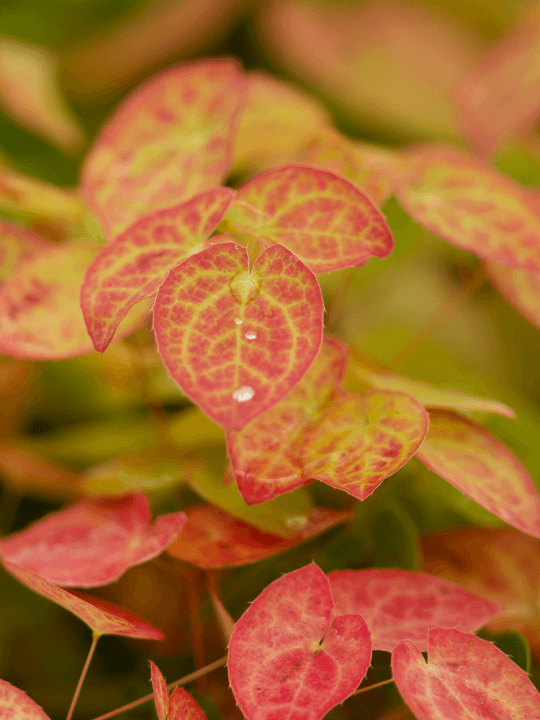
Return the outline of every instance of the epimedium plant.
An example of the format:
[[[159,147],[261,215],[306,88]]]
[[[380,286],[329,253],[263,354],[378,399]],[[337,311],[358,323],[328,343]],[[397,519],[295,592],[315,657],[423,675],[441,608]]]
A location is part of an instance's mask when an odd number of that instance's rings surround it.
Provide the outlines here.
[[[244,71],[233,59],[212,59],[173,67],[135,91],[106,123],[83,164],[80,192],[72,194],[5,171],[0,179],[2,210],[20,218],[1,221],[0,350],[6,355],[35,360],[59,360],[106,349],[134,332],[147,333],[150,312],[155,345],[165,367],[194,407],[172,422],[159,417],[160,444],[72,474],[30,454],[25,447],[0,448],[3,462],[37,462],[42,475],[75,485],[79,498],[73,503],[0,540],[0,556],[6,570],[28,587],[72,612],[92,628],[93,642],[67,716],[71,720],[88,665],[101,634],[159,640],[162,631],[123,608],[70,588],[100,588],[162,553],[208,571],[251,564],[294,547],[351,518],[355,508],[413,457],[515,530],[506,531],[534,543],[540,538],[540,499],[533,480],[511,449],[468,414],[493,412],[513,418],[513,411],[501,402],[393,374],[333,336],[325,326],[325,303],[317,275],[342,270],[341,283],[372,258],[386,259],[395,243],[381,208],[392,194],[412,219],[436,235],[479,256],[495,285],[524,315],[540,326],[540,213],[537,196],[474,155],[448,146],[423,145],[394,150],[361,143],[339,133],[320,104],[269,75]],[[311,562],[269,584],[234,623],[214,585],[209,591],[228,646],[228,656],[197,671],[201,675],[226,662],[235,700],[248,720],[316,720],[360,690],[375,651],[391,652],[392,680],[418,720],[540,718],[540,695],[524,671],[500,650],[474,632],[511,614],[513,598],[478,582],[471,588],[458,572],[451,580],[415,571],[390,569],[336,570],[327,573]],[[152,694],[102,717],[111,717],[154,697],[158,720],[205,717],[202,710],[186,691],[168,686],[156,665],[151,666]],[[206,502],[161,515],[152,524],[146,492],[187,481]],[[47,718],[44,712],[21,690],[1,680],[0,717]],[[189,443],[192,424],[213,444],[225,443],[229,464],[220,478],[209,472],[209,457]],[[346,510],[314,506],[306,486],[315,479],[351,497]],[[46,220],[48,238],[29,227],[34,219]],[[328,318],[340,310],[337,296],[327,304]],[[155,472],[140,472],[151,458]]]

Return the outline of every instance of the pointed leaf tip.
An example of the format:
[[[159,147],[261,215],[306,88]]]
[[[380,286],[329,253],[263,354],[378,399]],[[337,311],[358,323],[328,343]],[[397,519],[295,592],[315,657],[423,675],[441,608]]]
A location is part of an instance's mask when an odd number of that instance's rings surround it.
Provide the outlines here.
[[[165,678],[158,667],[150,660],[151,674],[151,681],[154,694],[154,701],[158,718],[160,720],[167,720],[169,712],[169,694]]]

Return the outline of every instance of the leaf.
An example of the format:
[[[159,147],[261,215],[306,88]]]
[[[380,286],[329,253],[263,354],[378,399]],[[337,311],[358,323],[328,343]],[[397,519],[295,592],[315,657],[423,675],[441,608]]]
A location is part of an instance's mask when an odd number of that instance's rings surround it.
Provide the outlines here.
[[[248,255],[246,249],[230,242],[211,246],[187,259],[171,270],[159,288],[154,308],[154,330],[159,351],[169,372],[185,393],[214,421],[225,427],[238,429],[279,401],[302,377],[315,358],[322,340],[323,306],[321,291],[315,276],[297,257],[284,247],[276,245],[264,251],[248,270]]]
[[[154,700],[157,714],[159,720],[167,720],[169,708],[169,694],[165,678],[157,666],[150,660],[151,674],[151,681],[154,694]]]
[[[393,249],[393,240],[385,219],[371,198],[350,181],[326,170],[299,164],[290,164],[261,173],[240,188],[226,216],[228,229],[246,231],[266,245],[279,243],[293,252],[316,273],[324,272],[361,264],[372,256],[387,257]]]
[[[528,272],[514,268],[510,268],[492,263],[485,263],[486,273],[491,281],[508,302],[530,322],[540,329],[540,272]]]
[[[0,718],[3,720],[50,720],[43,710],[21,690],[4,680],[0,680]]]
[[[337,614],[359,614],[363,616],[370,630],[374,650],[385,650],[391,652],[397,644],[405,640],[411,640],[419,650],[426,651],[428,646],[428,629],[435,627],[457,628],[465,632],[475,632],[500,612],[498,604],[467,591],[455,584],[436,578],[425,573],[388,569],[336,571],[330,572],[328,576]]]
[[[79,290],[87,267],[96,254],[96,246],[76,242],[55,246],[36,255],[16,270],[0,289],[0,352],[17,357],[36,359],[60,359],[84,354],[93,351],[92,343],[88,335],[79,303]],[[118,336],[123,337],[138,327],[149,311],[147,304],[136,307],[125,321]]]
[[[142,563],[159,555],[177,536],[185,521],[184,513],[171,513],[160,516],[151,526],[148,500],[142,493],[115,499],[81,502],[60,511],[51,513],[19,532],[10,535],[0,540],[0,558],[18,564],[40,575],[50,582],[65,587],[94,587],[110,583],[119,578],[128,568]]]
[[[237,622],[230,641],[228,662],[229,680],[238,705],[248,720],[269,720],[276,717],[301,717],[305,720],[319,720],[333,707],[342,702],[353,692],[365,675],[371,659],[371,643],[368,628],[360,615],[333,616],[333,602],[328,580],[314,563],[283,576],[269,585],[250,606]]]
[[[286,539],[263,532],[210,505],[199,505],[188,508],[185,513],[188,520],[175,541],[167,548],[167,552],[177,558],[191,563],[203,569],[213,569],[238,566],[252,563],[285,551],[320,534],[333,526],[350,518],[350,513],[321,508],[313,508],[309,520],[300,533]]]
[[[97,635],[118,635],[132,638],[161,640],[165,637],[162,632],[148,622],[127,610],[104,600],[79,593],[67,591],[49,582],[39,575],[18,564],[3,560],[2,563],[5,569],[31,590],[59,605],[79,618]]]
[[[0,287],[13,273],[21,264],[51,246],[51,243],[34,231],[16,222],[5,220],[0,218]]]
[[[239,65],[232,59],[214,59],[181,64],[156,76],[134,92],[118,109],[102,130],[88,156],[82,170],[82,187],[85,198],[102,222],[108,234],[113,237],[127,228],[139,218],[153,212],[175,206],[199,193],[221,184],[230,169],[237,114],[243,107],[245,88]]]
[[[470,251],[481,257],[506,266],[532,271],[540,271],[540,208],[532,195],[510,178],[480,160],[454,148],[426,145],[404,152],[401,177],[396,180],[395,193],[399,202],[412,218],[430,231],[457,246]]]
[[[501,651],[491,643],[474,636],[457,630],[436,628],[430,631],[427,663],[414,645],[409,642],[401,643],[392,653],[392,673],[397,686],[406,703],[419,720],[483,720],[489,718],[495,720],[538,720],[540,716],[540,695],[526,674]]]
[[[182,688],[176,687],[171,694],[169,702],[169,711],[168,720],[208,720],[202,709],[190,694]]]
[[[174,207],[156,212],[140,220],[113,240],[95,259],[87,270],[81,290],[81,306],[88,330],[97,351],[103,352],[109,344],[119,323],[132,305],[146,298],[153,298],[160,284],[168,271],[191,254],[201,248],[203,243],[221,220],[233,197],[234,191],[224,188],[216,188]]]
[[[535,537],[540,537],[540,499],[532,478],[514,454],[484,428],[477,424],[449,411],[433,410],[430,414],[430,427],[427,437],[417,453],[418,458],[429,468],[477,503],[512,526]]]

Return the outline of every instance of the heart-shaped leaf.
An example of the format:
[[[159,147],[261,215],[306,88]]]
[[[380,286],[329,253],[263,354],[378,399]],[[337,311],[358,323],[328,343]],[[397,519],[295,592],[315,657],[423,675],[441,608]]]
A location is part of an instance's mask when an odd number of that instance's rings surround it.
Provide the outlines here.
[[[127,610],[102,599],[68,591],[49,582],[42,577],[18,564],[3,560],[2,563],[5,569],[28,588],[54,602],[78,617],[92,630],[95,635],[118,635],[135,638],[160,640],[164,638],[163,633],[148,622]]]
[[[457,628],[465,632],[474,632],[498,614],[501,608],[498,604],[467,591],[458,585],[418,572],[388,569],[332,571],[328,575],[337,614],[359,614],[363,616],[370,630],[374,650],[392,651],[397,644],[405,640],[412,640],[418,649],[425,651],[428,646],[428,629],[435,627]]]
[[[159,350],[169,372],[187,395],[216,422],[227,428],[238,429],[276,403],[298,383],[316,356],[322,340],[323,304],[319,285],[313,273],[290,251],[279,245],[268,248],[256,259],[250,271],[246,249],[231,242],[211,246],[181,263],[169,273],[159,289],[154,308],[154,329]]]
[[[223,187],[200,194],[180,205],[154,213],[144,218],[117,237],[98,255],[87,270],[81,290],[81,306],[87,327],[96,349],[102,353],[109,344],[118,325],[132,305],[141,300],[154,297],[158,287],[168,271],[197,249],[201,249],[203,243],[221,220],[235,192]]]
[[[437,146],[420,146],[404,153],[404,163],[396,181],[395,193],[400,203],[416,222],[452,243],[494,262],[531,271],[540,271],[540,207],[532,195],[510,178],[478,159],[456,149]]]
[[[52,245],[47,240],[35,232],[21,224],[11,221],[0,219],[0,286],[10,277],[19,265],[28,260],[39,252],[45,250]]]
[[[174,206],[203,191],[219,185],[225,178],[232,162],[231,145],[234,140],[237,115],[244,103],[244,83],[239,65],[232,59],[214,59],[182,64],[167,70],[136,90],[117,110],[102,131],[86,159],[82,173],[82,186],[86,199],[103,223],[109,235],[114,236],[131,225],[139,218],[152,212]]]
[[[45,714],[43,710],[21,690],[4,680],[0,680],[0,720],[50,720],[49,716]]]
[[[435,410],[430,413],[430,430],[417,455],[425,465],[480,505],[509,524],[535,537],[540,537],[540,498],[530,475],[513,453],[483,427],[450,411]]]
[[[540,329],[540,272],[532,273],[517,269],[505,267],[494,263],[486,263],[486,273],[495,286],[506,299],[511,304],[530,322]]]
[[[248,720],[267,720],[278,717],[301,717],[305,720],[319,720],[333,707],[342,702],[354,691],[365,675],[371,659],[371,643],[368,628],[360,615],[333,616],[334,605],[328,580],[314,563],[283,576],[269,585],[250,606],[237,622],[229,644],[228,668],[230,684],[238,704]]]
[[[398,689],[409,707],[419,720],[540,720],[540,695],[524,671],[511,661],[509,657],[490,642],[458,630],[437,628],[429,632],[428,663],[412,642],[401,643],[392,653],[392,673]]]
[[[0,558],[19,564],[55,584],[66,587],[94,587],[110,583],[119,578],[128,568],[146,561],[158,555],[170,545],[179,533],[185,521],[184,513],[171,513],[160,516],[151,526],[148,500],[142,493],[120,498],[93,502],[81,502],[61,511],[51,513],[20,532],[8,536],[0,540]]]
[[[371,198],[350,181],[332,172],[306,165],[292,164],[264,171],[239,189],[226,217],[229,228],[248,232],[266,244],[279,243],[293,252],[316,273],[324,272],[361,264],[374,255],[383,258],[389,255],[393,247],[392,237],[384,217]]]

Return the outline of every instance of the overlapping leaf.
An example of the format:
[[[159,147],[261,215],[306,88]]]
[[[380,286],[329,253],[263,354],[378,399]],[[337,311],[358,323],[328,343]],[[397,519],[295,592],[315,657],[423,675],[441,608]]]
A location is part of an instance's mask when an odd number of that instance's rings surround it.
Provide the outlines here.
[[[299,534],[286,539],[263,532],[210,505],[199,505],[186,509],[186,523],[175,541],[167,548],[167,552],[177,558],[184,560],[204,569],[238,566],[259,561],[289,549],[318,535],[338,523],[343,522],[350,517],[350,513],[321,508],[315,508],[312,512],[308,523]]]
[[[229,645],[228,667],[230,684],[238,704],[248,720],[267,720],[278,717],[301,717],[305,720],[319,720],[333,707],[349,696],[363,679],[371,660],[371,642],[368,629],[362,617],[356,614],[333,617],[333,601],[328,580],[316,565],[311,564],[281,577],[265,589],[236,623]]]
[[[176,537],[185,523],[184,513],[170,513],[161,516],[151,525],[148,500],[141,493],[120,498],[93,502],[81,502],[60,511],[51,513],[23,530],[0,540],[0,557],[38,574],[50,582],[65,587],[94,587],[107,584],[119,578],[128,568],[146,561],[160,554]]]
[[[370,630],[374,650],[392,651],[397,644],[405,640],[411,640],[421,652],[428,649],[428,629],[435,627],[457,628],[465,632],[474,632],[498,614],[500,607],[497,603],[465,590],[457,584],[438,579],[424,573],[389,569],[356,570],[334,571],[328,574],[337,615],[355,613],[363,616]]]
[[[51,720],[36,703],[21,690],[4,680],[0,680],[0,718],[3,720],[12,720],[14,717],[17,720]]]
[[[88,156],[82,171],[82,186],[86,199],[102,221],[108,233],[113,236],[130,226],[139,218],[152,212],[174,206],[203,191],[219,185],[225,178],[231,165],[237,113],[242,109],[244,100],[244,83],[240,68],[235,61],[228,59],[215,59],[182,64],[165,71],[134,92],[121,106],[105,126]]]
[[[430,413],[430,430],[417,455],[424,464],[480,505],[509,524],[535,537],[540,537],[540,498],[530,475],[513,453],[483,427],[449,411],[435,410]]]
[[[372,256],[387,257],[393,248],[393,240],[385,219],[371,198],[350,181],[329,171],[307,165],[291,164],[263,172],[240,188],[226,216],[229,229],[245,231],[259,239],[265,244],[280,243],[293,252],[316,273],[324,272],[361,264]]]
[[[160,353],[170,373],[185,393],[191,398],[216,422],[227,428],[238,429],[279,401],[302,377],[315,358],[322,340],[323,304],[319,285],[313,273],[290,251],[277,244],[263,252],[249,270],[247,250],[232,243],[220,243],[188,258],[171,271],[159,288],[154,308],[154,329]]]
[[[412,218],[437,235],[488,260],[508,266],[533,271],[540,271],[540,208],[536,200],[513,180],[483,162],[456,149],[439,146],[421,146],[405,152],[400,175],[396,181],[395,192],[399,201]]]
[[[206,720],[206,716],[202,709],[190,694],[182,688],[176,687],[169,697],[166,681],[158,667],[151,661],[151,680],[154,693],[154,698],[158,720]]]
[[[399,691],[418,720],[538,720],[540,716],[540,695],[524,671],[511,661],[508,656],[489,642],[458,630],[438,628],[430,631],[427,663],[418,649],[410,642],[401,643],[392,653],[392,673]]]
[[[540,329],[540,273],[536,272],[532,273],[517,269],[505,267],[494,263],[486,263],[486,271],[489,278],[502,295],[528,320]]]
[[[152,625],[131,612],[102,599],[68,591],[49,582],[39,575],[15,563],[3,560],[3,565],[6,570],[33,591],[54,602],[78,617],[92,630],[95,635],[118,635],[135,638],[161,640],[164,636],[162,632]]]
[[[143,299],[154,297],[158,287],[168,271],[195,251],[202,248],[203,243],[221,220],[235,192],[223,187],[200,194],[180,205],[154,213],[139,221],[119,236],[98,255],[87,270],[81,290],[81,306],[87,327],[96,349],[103,352],[110,342],[118,325],[132,305]]]
[[[47,249],[51,244],[44,238],[30,229],[13,221],[0,219],[0,287],[13,273],[18,266],[25,261],[28,260],[39,252]]]

